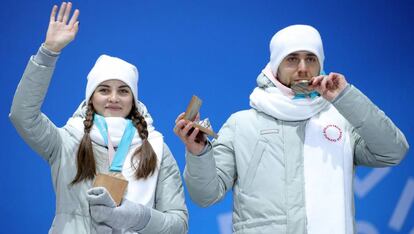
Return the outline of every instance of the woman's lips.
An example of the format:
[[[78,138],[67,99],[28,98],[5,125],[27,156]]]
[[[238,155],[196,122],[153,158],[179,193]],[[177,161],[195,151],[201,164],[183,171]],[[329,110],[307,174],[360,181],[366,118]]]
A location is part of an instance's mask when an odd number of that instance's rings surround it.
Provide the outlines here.
[[[122,108],[118,106],[106,106],[108,107],[104,107],[109,110],[116,111],[123,109]]]

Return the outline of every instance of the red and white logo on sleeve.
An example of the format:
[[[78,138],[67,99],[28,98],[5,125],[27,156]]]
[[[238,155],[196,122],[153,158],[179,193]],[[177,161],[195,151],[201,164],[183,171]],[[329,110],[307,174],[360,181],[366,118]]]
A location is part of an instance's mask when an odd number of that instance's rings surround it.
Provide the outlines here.
[[[330,124],[323,128],[323,134],[326,139],[332,142],[337,142],[341,140],[342,138],[343,133],[341,128],[338,126],[334,124]]]

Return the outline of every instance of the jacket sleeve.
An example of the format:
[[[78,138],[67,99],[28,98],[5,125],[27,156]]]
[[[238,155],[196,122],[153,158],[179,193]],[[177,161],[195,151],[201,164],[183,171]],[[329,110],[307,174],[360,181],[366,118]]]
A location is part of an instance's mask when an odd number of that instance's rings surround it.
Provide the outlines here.
[[[385,114],[376,106],[361,92],[356,88],[351,86],[345,90],[343,95],[332,103],[337,109],[350,123],[353,127],[352,137],[354,144],[354,164],[375,167],[382,167],[396,165],[403,159],[407,152],[409,147],[408,143],[404,135]]]
[[[149,222],[144,229],[139,232],[141,233],[183,233],[187,233],[188,227],[188,213],[185,201],[182,182],[179,170],[177,164],[168,147],[165,143],[164,146],[164,150],[158,178],[155,199],[155,207],[151,211],[151,217]]]
[[[206,207],[220,201],[225,196],[226,192],[232,189],[236,177],[235,160],[234,142],[233,140],[236,121],[235,121],[234,114],[223,126],[218,134],[219,136],[217,140],[213,141],[212,145],[208,142],[207,149],[200,155],[196,156],[186,151],[186,166],[184,172],[184,179],[188,189],[190,196],[194,202],[203,207]]]
[[[18,86],[14,96],[9,117],[11,121],[20,135],[26,142],[29,146],[39,154],[47,161],[51,164],[53,160],[52,154],[53,155],[60,150],[61,144],[61,139],[59,134],[59,130],[40,110],[44,100],[54,69],[54,63],[57,58],[49,58],[39,50],[36,59],[32,56],[30,59]],[[36,62],[48,60],[54,61],[48,64],[49,66],[40,65]]]

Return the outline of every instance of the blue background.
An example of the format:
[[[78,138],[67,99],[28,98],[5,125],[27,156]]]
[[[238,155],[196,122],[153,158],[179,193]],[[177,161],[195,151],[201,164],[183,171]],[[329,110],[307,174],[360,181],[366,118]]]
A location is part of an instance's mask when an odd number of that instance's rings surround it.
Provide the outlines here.
[[[409,142],[413,143],[413,90],[414,22],[412,1],[291,1],[196,1],[95,1],[74,1],[74,6],[80,9],[80,30],[75,41],[65,48],[60,58],[42,110],[59,126],[64,125],[83,98],[87,74],[98,56],[103,53],[119,57],[137,65],[140,72],[139,97],[148,107],[155,121],[155,125],[164,135],[182,171],[184,167],[184,147],[172,131],[176,116],[184,110],[192,94],[196,94],[203,99],[202,115],[210,118],[217,131],[232,112],[250,107],[248,96],[255,86],[255,79],[269,59],[268,43],[275,32],[286,26],[299,23],[313,25],[319,30],[323,38],[326,58],[325,70],[343,73],[348,81],[360,89],[390,117],[405,134]],[[2,172],[0,178],[0,233],[46,233],[50,226],[54,215],[54,195],[48,165],[30,149],[18,135],[8,119],[8,115],[14,91],[30,56],[35,53],[45,37],[51,6],[61,2],[43,1],[3,0],[0,9],[0,104],[1,151]],[[414,185],[413,154],[411,150],[404,161],[398,166],[389,170],[358,169],[357,177],[363,181],[371,175],[384,174],[364,192],[356,196],[357,219],[360,223],[361,233],[414,233]],[[198,208],[186,194],[190,217],[190,233],[229,233],[229,225],[227,215],[232,209],[231,193],[221,202],[209,208]],[[398,213],[400,217],[391,222],[393,215]]]

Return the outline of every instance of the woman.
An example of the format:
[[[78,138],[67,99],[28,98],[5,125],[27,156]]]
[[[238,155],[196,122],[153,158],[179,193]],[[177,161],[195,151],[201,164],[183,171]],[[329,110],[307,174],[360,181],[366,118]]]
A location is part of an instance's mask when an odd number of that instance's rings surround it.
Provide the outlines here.
[[[61,51],[74,39],[79,27],[77,8],[70,19],[72,4],[63,2],[58,12],[58,7],[54,6],[51,13],[46,39],[35,56],[31,57],[14,96],[10,117],[17,130],[27,143],[50,164],[56,197],[56,214],[49,233],[187,233],[188,214],[184,199],[183,189],[178,167],[161,134],[152,127],[152,120],[144,105],[137,100],[137,91],[138,72],[135,66],[118,58],[105,55],[100,56],[88,76],[85,100],[63,128],[58,128],[40,111],[57,59]],[[114,201],[108,191],[102,187],[92,187],[97,174],[116,174],[128,181],[127,188],[119,207]]]

